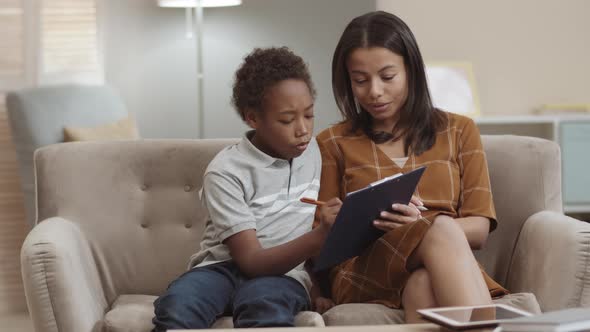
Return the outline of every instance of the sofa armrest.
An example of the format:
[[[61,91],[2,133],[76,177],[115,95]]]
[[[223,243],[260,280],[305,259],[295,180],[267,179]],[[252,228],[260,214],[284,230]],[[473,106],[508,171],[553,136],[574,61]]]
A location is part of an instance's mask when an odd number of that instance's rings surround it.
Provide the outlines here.
[[[553,211],[540,211],[527,219],[518,238],[509,271],[507,282],[507,288],[513,292],[531,292],[535,294],[543,311],[557,310],[569,307],[590,306],[590,224],[575,219]]]
[[[98,330],[108,306],[100,280],[98,271],[88,243],[84,235],[76,224],[62,218],[51,218],[43,221],[33,228],[24,241],[21,251],[21,264],[23,280],[28,306],[36,331],[63,332],[89,332]]]

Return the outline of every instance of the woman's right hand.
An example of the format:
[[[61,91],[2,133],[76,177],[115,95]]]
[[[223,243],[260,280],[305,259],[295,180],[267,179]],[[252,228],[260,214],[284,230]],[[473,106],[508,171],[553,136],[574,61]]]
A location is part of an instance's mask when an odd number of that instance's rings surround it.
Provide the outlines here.
[[[335,197],[327,201],[323,205],[319,207],[320,225],[324,230],[329,231],[334,223],[337,215],[342,205],[342,201],[339,198]]]

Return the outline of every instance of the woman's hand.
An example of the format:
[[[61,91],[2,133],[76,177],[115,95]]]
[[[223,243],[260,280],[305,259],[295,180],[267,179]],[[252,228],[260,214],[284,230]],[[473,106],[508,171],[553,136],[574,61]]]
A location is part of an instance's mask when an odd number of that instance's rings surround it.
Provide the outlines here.
[[[416,207],[424,204],[416,197],[412,196],[411,202],[407,205],[401,204],[393,204],[392,206],[393,212],[382,211],[380,215],[380,218],[374,221],[374,226],[379,229],[386,232],[391,230],[419,220],[421,217],[421,211]]]
[[[322,314],[334,306],[335,306],[335,304],[331,299],[319,296],[313,299],[313,307],[312,309],[320,314]]]

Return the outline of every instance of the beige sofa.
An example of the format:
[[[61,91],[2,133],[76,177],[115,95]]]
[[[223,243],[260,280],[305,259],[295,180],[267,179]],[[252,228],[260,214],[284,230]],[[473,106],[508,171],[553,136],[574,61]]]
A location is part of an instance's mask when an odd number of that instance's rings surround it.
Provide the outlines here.
[[[185,270],[188,257],[198,249],[205,218],[197,199],[203,171],[210,159],[232,140],[146,140],[129,142],[92,142],[59,144],[41,148],[35,155],[38,223],[27,237],[21,252],[22,271],[29,309],[37,332],[147,331],[151,328],[152,302],[172,280]],[[490,236],[486,249],[477,252],[478,259],[493,277],[515,293],[501,300],[531,311],[549,310],[575,306],[590,306],[590,225],[565,216],[561,212],[560,154],[557,145],[546,140],[512,136],[488,136],[483,139],[490,166],[492,184],[500,227]],[[401,311],[391,310],[379,305],[351,304],[334,307],[322,316],[312,312],[301,313],[296,320],[297,325],[333,325],[403,323]],[[231,318],[224,317],[215,326],[231,326]]]

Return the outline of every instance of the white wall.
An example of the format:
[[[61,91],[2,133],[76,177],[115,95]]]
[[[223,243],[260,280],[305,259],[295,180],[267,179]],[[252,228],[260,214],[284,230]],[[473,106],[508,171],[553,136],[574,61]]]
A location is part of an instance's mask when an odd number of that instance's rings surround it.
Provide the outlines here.
[[[529,113],[535,108],[546,103],[590,103],[590,21],[588,17],[590,10],[590,0],[500,0],[492,1],[474,0],[419,1],[401,0],[377,0],[377,8],[396,14],[406,22],[415,34],[424,57],[428,61],[472,61],[481,104],[482,115],[517,115]]]
[[[288,46],[308,62],[318,93],[316,104],[316,132],[339,120],[339,115],[333,99],[330,74],[332,52],[344,27],[353,17],[376,9],[375,1],[338,0],[244,0],[240,7],[210,8],[204,10],[204,35],[203,48],[205,125],[204,138],[239,137],[246,128],[230,105],[231,86],[234,73],[244,56],[255,47]],[[195,84],[195,55],[193,40],[185,39],[184,10],[178,9],[158,8],[153,0],[105,0],[105,58],[106,82],[120,92],[130,110],[136,113],[143,138],[196,138],[197,127]]]
[[[192,138],[197,129],[195,113],[191,111],[195,104],[193,87],[195,83],[194,76],[195,69],[193,44],[184,38],[184,23],[181,10],[171,10],[157,7],[156,1],[140,0],[107,0],[105,4],[104,21],[104,49],[105,75],[106,82],[114,87],[121,95],[130,111],[136,114],[142,136],[149,138]]]

